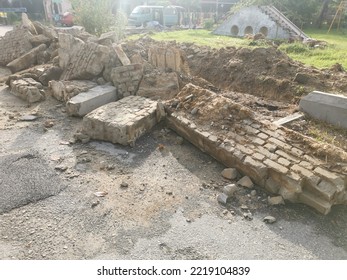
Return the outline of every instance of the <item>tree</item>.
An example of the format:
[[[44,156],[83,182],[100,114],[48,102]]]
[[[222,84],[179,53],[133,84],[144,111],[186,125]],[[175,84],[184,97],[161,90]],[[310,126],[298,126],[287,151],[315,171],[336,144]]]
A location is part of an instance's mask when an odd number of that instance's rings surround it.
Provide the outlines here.
[[[115,17],[112,13],[113,0],[72,0],[72,4],[75,12],[76,18],[76,22],[83,26],[87,32],[97,35],[101,35],[101,34],[111,30],[115,23]]]
[[[241,0],[234,8],[238,9],[245,6],[256,5],[273,5],[286,15],[289,19],[293,21],[296,25],[301,26],[307,25],[315,22],[316,16],[322,0],[304,0],[306,1],[298,0]]]

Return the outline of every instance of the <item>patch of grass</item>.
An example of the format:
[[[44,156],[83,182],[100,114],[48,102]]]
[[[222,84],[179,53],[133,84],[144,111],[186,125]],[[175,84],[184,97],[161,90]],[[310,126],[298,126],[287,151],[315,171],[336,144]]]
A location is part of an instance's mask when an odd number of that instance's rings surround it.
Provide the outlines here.
[[[221,36],[212,34],[211,31],[198,29],[200,30],[184,30],[168,32],[164,32],[154,33],[149,36],[155,40],[162,41],[175,41],[181,43],[194,43],[201,46],[209,46],[213,48],[220,48],[229,46],[240,47],[246,47],[251,41],[240,38],[236,38],[225,36]],[[140,37],[139,35],[129,37],[129,39],[136,39]]]
[[[342,30],[338,31],[331,31],[328,35],[326,29],[319,30],[309,29],[304,32],[314,39],[324,41],[328,43],[326,47],[322,48],[309,48],[300,43],[290,44],[282,44],[279,49],[286,52],[289,56],[295,60],[301,61],[305,64],[317,67],[318,68],[330,68],[333,64],[340,63],[347,70],[347,58],[346,54],[347,50],[347,32]]]
[[[347,70],[347,30],[333,31],[328,34],[326,29],[319,30],[309,29],[304,32],[314,39],[325,41],[329,44],[324,48],[310,48],[300,43],[288,44],[284,43],[278,48],[289,55],[292,59],[300,61],[308,65],[314,66],[318,68],[329,68],[336,63],[340,63]],[[266,47],[268,45],[263,42],[253,41],[247,39],[230,37],[228,36],[221,36],[212,34],[211,31],[205,30],[181,30],[179,31],[154,33],[149,36],[152,38],[159,41],[172,41],[174,40],[180,43],[194,43],[198,45],[207,46],[218,49],[224,47],[230,46],[239,47],[250,47],[250,48],[262,46]],[[129,37],[131,39],[135,39],[141,37],[138,35]]]

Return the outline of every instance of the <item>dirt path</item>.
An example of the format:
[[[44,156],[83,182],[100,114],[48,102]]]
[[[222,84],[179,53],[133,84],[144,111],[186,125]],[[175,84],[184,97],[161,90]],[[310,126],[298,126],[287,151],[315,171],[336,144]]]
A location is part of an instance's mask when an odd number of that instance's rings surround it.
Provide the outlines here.
[[[21,168],[14,169],[14,178],[10,184],[0,183],[1,192],[5,192],[21,183],[19,178],[30,178],[25,183],[34,184],[37,189],[44,189],[46,182],[40,172],[50,174],[62,191],[57,194],[0,214],[0,259],[347,259],[347,222],[346,207],[336,207],[328,216],[322,216],[301,205],[269,206],[265,194],[256,187],[257,195],[250,195],[251,190],[242,190],[226,208],[217,203],[216,197],[228,182],[219,175],[224,167],[164,127],[159,127],[140,139],[134,148],[93,141],[87,144],[76,143],[67,145],[80,125],[80,119],[67,117],[64,109],[59,102],[49,98],[40,104],[29,107],[2,87],[0,94],[0,157],[8,159],[21,154],[28,163]],[[31,122],[19,121],[20,116],[35,112],[39,119]],[[268,215],[276,216],[276,224],[268,225],[261,220]],[[244,219],[242,205],[248,207],[253,219],[249,221]],[[9,168],[10,161],[0,160],[1,169]],[[95,197],[94,192],[107,192],[106,197]],[[45,128],[46,121],[53,122],[53,127]]]

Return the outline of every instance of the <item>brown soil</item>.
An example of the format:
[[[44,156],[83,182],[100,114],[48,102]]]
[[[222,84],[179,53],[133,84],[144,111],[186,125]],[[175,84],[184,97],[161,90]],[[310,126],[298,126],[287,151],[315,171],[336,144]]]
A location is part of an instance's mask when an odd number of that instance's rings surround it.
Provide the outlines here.
[[[151,45],[177,47],[185,51],[190,70],[190,75],[179,75],[181,89],[186,84],[191,83],[218,93],[248,108],[256,114],[259,119],[271,122],[289,115],[298,110],[298,103],[301,97],[315,90],[338,94],[347,95],[347,73],[340,67],[335,66],[330,69],[319,69],[305,65],[292,59],[274,47],[264,48],[265,47],[250,49],[229,47],[218,50],[193,44],[178,44],[174,42],[157,42],[148,37],[125,43],[123,47],[126,51],[129,57],[139,53],[144,60],[148,60],[148,50]],[[286,127],[322,142],[326,142],[337,146],[347,151],[347,132],[311,119],[306,117],[303,119],[292,123]],[[216,112],[221,111],[221,106],[216,106]],[[199,106],[202,111],[204,106]]]

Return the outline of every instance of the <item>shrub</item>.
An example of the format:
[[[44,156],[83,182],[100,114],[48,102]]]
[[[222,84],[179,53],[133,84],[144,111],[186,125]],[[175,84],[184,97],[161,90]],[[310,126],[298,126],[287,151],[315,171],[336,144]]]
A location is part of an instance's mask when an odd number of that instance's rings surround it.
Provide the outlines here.
[[[76,17],[76,22],[84,27],[87,32],[100,36],[103,33],[110,31],[115,24],[116,20],[112,12],[112,0],[72,0],[73,5]]]
[[[210,30],[212,29],[214,25],[214,21],[211,19],[207,19],[206,21],[205,19],[204,25],[204,29]]]

